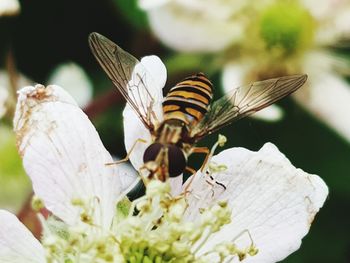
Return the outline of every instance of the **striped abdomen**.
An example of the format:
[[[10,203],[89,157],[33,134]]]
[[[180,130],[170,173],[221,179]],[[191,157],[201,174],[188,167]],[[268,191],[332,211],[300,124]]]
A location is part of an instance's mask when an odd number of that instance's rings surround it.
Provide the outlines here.
[[[164,120],[175,119],[181,119],[184,123],[189,124],[195,123],[199,121],[203,118],[207,111],[211,101],[213,93],[212,92],[212,83],[208,79],[203,73],[199,73],[185,79],[172,88],[171,88],[166,97],[163,103]]]

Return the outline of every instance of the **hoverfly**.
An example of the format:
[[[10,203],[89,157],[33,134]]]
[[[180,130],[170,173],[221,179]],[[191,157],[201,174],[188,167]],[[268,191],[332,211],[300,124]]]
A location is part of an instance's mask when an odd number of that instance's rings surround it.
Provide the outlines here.
[[[152,136],[152,142],[145,151],[143,156],[144,166],[148,171],[148,178],[156,178],[163,181],[170,177],[177,177],[186,170],[188,157],[194,153],[204,153],[209,154],[209,149],[204,147],[195,147],[196,143],[206,136],[233,122],[256,112],[270,105],[300,88],[306,81],[308,75],[300,75],[286,76],[260,81],[234,89],[226,94],[221,98],[211,103],[213,95],[213,86],[209,79],[202,73],[188,77],[172,87],[164,99],[161,90],[151,90],[147,83],[146,75],[133,74],[134,68],[143,66],[138,60],[105,37],[97,33],[91,33],[89,37],[89,44],[92,52],[101,66],[118,90],[119,90],[145,127],[149,130]],[[160,109],[163,113],[163,118],[156,114]]]

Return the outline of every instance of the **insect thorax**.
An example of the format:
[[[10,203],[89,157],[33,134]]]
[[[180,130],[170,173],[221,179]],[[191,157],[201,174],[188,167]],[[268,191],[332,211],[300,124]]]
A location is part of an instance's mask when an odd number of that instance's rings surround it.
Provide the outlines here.
[[[180,119],[172,118],[170,119],[164,120],[158,130],[157,137],[155,141],[164,144],[173,144],[182,147],[182,143],[185,142],[189,132],[188,125]]]

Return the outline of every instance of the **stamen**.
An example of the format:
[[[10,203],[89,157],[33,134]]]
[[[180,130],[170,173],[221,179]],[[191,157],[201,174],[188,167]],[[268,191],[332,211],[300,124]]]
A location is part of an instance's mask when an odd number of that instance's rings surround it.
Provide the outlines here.
[[[223,135],[219,134],[218,137],[218,141],[215,143],[210,152],[207,159],[208,160],[206,165],[204,166],[202,170],[205,171],[207,170],[210,163],[210,161],[215,152],[215,151],[218,146],[223,147],[226,142],[227,142],[227,138]]]
[[[72,200],[72,204],[82,209],[79,221],[83,224],[78,224],[74,227],[69,227],[62,222],[53,218],[45,220],[43,216],[39,215],[44,231],[42,243],[46,251],[47,262],[147,262],[151,263],[176,262],[192,263],[207,262],[206,255],[215,253],[222,262],[233,255],[243,258],[257,252],[250,235],[251,243],[249,247],[243,250],[237,249],[233,242],[228,244],[226,243],[217,245],[210,251],[203,255],[197,255],[213,234],[219,231],[223,226],[231,221],[231,211],[226,202],[222,201],[211,207],[203,208],[199,219],[194,222],[186,221],[184,215],[188,206],[186,196],[178,196],[173,198],[170,194],[170,184],[155,180],[151,180],[147,186],[146,195],[131,202],[125,199],[118,203],[114,221],[111,229],[107,230],[93,223],[94,212],[98,210],[99,201],[96,197],[89,201],[78,199]]]
[[[45,207],[43,200],[38,197],[39,196],[34,195],[32,198],[31,202],[31,206],[34,211],[38,212]]]

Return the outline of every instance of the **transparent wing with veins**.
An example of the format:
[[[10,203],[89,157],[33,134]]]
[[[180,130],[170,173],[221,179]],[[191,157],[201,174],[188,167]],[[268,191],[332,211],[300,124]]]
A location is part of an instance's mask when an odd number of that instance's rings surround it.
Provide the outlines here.
[[[116,44],[105,37],[97,33],[92,33],[89,37],[89,44],[93,54],[103,69],[111,80],[127,101],[128,105],[132,108],[146,128],[153,132],[158,123],[162,118],[160,115],[162,111],[162,91],[156,84],[156,83],[143,65],[133,56],[122,49]]]
[[[300,88],[305,82],[307,78],[307,75],[292,75],[255,82],[245,86],[242,86],[232,90],[219,99],[214,102],[205,116],[192,130],[191,137],[197,141],[206,136],[235,121],[252,114],[272,104]]]

